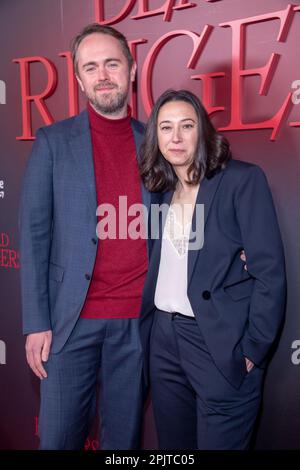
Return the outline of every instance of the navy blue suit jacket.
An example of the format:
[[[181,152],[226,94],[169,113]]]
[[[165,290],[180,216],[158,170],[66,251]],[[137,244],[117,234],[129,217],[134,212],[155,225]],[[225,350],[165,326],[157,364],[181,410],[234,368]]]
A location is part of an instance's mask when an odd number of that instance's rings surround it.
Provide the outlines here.
[[[86,296],[95,261],[98,241],[96,234],[96,212],[97,204],[91,138],[87,112],[83,113],[39,130],[28,163],[24,179],[20,213],[21,280],[23,312],[23,330],[25,334],[53,329],[52,351],[57,352],[62,348],[69,336],[78,318]],[[143,140],[144,126],[132,118],[132,126],[137,150]],[[149,209],[150,195],[142,184],[142,194],[143,204]]]
[[[225,169],[219,171],[210,179],[205,178],[201,183],[196,203],[204,205],[204,246],[197,250],[189,250],[188,259],[188,296],[197,321],[215,363],[221,372],[235,387],[239,387],[246,373],[245,356],[252,360],[259,367],[265,366],[270,350],[279,330],[284,314],[286,285],[284,256],[281,238],[271,194],[264,173],[258,166],[232,159]],[[160,259],[161,237],[153,241],[148,274],[144,291],[141,324],[142,341],[147,356],[149,348],[149,333],[152,323],[155,291]],[[173,194],[169,192],[162,197],[161,202],[169,204]],[[244,248],[247,259],[247,271],[239,255]],[[195,230],[195,213],[192,225]]]

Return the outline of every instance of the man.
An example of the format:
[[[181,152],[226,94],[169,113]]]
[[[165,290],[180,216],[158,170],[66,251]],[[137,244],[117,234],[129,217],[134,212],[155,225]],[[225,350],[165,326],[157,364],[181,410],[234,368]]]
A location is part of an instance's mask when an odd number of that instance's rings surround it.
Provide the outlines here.
[[[96,233],[96,209],[98,204],[111,204],[118,214],[120,196],[127,196],[127,206],[141,202],[149,208],[150,197],[140,181],[136,155],[143,136],[143,125],[131,117],[127,101],[130,85],[134,80],[136,67],[124,36],[111,27],[94,24],[86,27],[73,41],[72,52],[77,80],[88,101],[87,109],[77,116],[39,130],[26,171],[21,206],[21,240],[23,321],[28,365],[41,380],[41,404],[39,421],[40,449],[82,449],[89,430],[90,418],[94,416],[96,389],[98,382],[100,389],[101,449],[138,449],[142,412],[142,353],[138,330],[138,322],[143,284],[147,268],[147,246],[144,238],[133,240],[127,237],[105,238],[105,232],[99,243]]]

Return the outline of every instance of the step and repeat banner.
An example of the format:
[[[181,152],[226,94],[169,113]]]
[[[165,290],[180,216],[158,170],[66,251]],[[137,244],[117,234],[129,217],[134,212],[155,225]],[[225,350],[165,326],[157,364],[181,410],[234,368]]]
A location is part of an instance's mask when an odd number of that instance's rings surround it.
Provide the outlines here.
[[[215,125],[230,141],[234,157],[260,165],[266,173],[273,195],[285,248],[288,283],[288,292],[285,324],[267,373],[262,407],[254,442],[255,449],[300,449],[300,400],[300,270],[299,266],[300,234],[299,204],[300,198],[300,1],[272,0],[112,0],[0,0],[0,99],[1,141],[0,168],[0,449],[37,449],[38,443],[39,382],[26,365],[24,350],[25,339],[21,332],[20,273],[18,227],[18,209],[23,173],[38,128],[73,115],[85,108],[85,99],[80,93],[74,78],[70,50],[70,41],[85,25],[95,22],[114,26],[126,36],[138,66],[137,79],[131,94],[131,104],[134,116],[146,121],[154,101],[167,88],[188,88],[201,98]],[[150,401],[145,410],[143,445],[144,449],[155,449],[157,444]],[[86,449],[97,449],[99,445],[97,433],[94,429],[86,443]]]

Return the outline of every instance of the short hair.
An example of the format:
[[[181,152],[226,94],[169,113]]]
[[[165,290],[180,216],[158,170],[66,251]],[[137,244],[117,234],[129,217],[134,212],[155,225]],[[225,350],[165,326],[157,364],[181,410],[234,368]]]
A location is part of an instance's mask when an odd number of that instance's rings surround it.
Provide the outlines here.
[[[110,35],[118,40],[121,46],[123,52],[128,62],[129,70],[131,70],[134,60],[129,48],[128,43],[124,35],[114,28],[110,26],[105,25],[101,25],[97,23],[92,23],[83,28],[83,30],[72,40],[71,45],[71,51],[74,68],[76,73],[78,74],[78,69],[76,57],[77,51],[80,44],[84,38],[94,33]]]
[[[197,185],[205,177],[210,178],[220,169],[225,167],[227,163],[231,158],[230,146],[226,138],[216,131],[203,105],[195,94],[187,90],[180,90],[176,91],[171,89],[163,93],[156,102],[153,108],[147,124],[145,138],[139,154],[140,173],[147,190],[155,192],[162,191],[175,190],[178,178],[171,164],[165,159],[161,153],[158,145],[157,126],[158,115],[161,107],[168,102],[181,101],[188,103],[194,108],[198,119],[198,141],[194,158],[189,167],[187,172],[188,178],[187,182],[192,185]]]

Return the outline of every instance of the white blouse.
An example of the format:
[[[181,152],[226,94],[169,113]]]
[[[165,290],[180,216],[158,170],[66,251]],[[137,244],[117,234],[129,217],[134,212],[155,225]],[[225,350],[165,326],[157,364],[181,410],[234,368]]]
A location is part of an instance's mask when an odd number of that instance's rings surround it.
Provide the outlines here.
[[[171,312],[178,312],[184,315],[195,317],[187,295],[188,250],[189,238],[191,227],[192,210],[183,220],[183,226],[179,221],[180,219],[176,217],[176,209],[181,207],[175,204],[169,208],[167,216],[162,239],[161,254],[160,263],[157,281],[154,301],[157,308],[164,311]],[[188,218],[190,221],[184,224]]]

